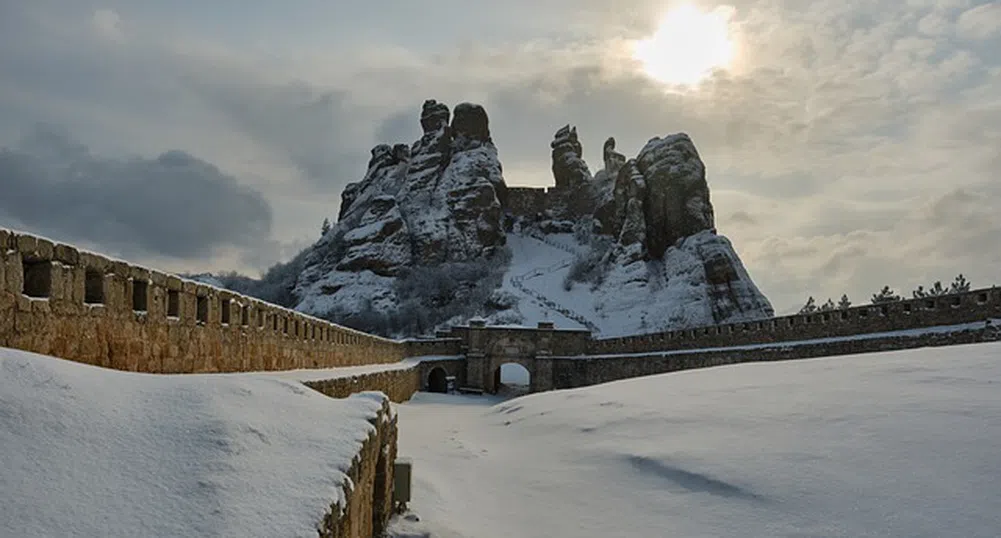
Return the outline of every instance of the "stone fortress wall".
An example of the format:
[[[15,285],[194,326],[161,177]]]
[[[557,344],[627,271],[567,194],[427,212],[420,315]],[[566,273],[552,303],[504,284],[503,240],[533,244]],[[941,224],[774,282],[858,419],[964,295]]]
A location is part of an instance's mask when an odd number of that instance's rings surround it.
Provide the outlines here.
[[[508,187],[507,192],[507,202],[506,209],[514,216],[518,217],[533,218],[537,215],[543,213],[550,206],[549,201],[549,192],[556,187],[545,188],[523,187]]]
[[[397,362],[409,355],[406,343],[371,335],[228,291],[88,252],[28,234],[0,229],[0,345],[114,369],[155,373],[228,372],[332,367]]]
[[[383,390],[395,401],[404,401],[416,390],[427,388],[429,372],[438,368],[465,385],[489,390],[496,385],[494,375],[502,362],[519,362],[531,370],[533,390],[549,390],[714,364],[830,355],[982,340],[998,332],[984,322],[1001,318],[1001,289],[989,288],[958,294],[722,325],[615,338],[593,339],[587,330],[554,329],[548,321],[537,328],[483,326],[480,322],[440,332],[433,338],[398,341],[370,335],[228,291],[87,252],[28,234],[0,230],[0,345],[116,369],[154,373],[228,372],[296,369],[396,363],[407,357],[428,357],[414,367],[315,384],[317,389],[339,398],[361,390]],[[965,325],[962,329],[930,336],[907,335],[908,330]],[[465,360],[438,360],[434,357],[462,356]]]
[[[615,338],[595,339],[590,342],[586,355],[603,355],[701,349],[803,341],[827,338],[835,338],[982,322],[1001,317],[1001,288],[994,287],[955,294],[878,304],[870,304],[828,311],[777,317],[760,320]]]

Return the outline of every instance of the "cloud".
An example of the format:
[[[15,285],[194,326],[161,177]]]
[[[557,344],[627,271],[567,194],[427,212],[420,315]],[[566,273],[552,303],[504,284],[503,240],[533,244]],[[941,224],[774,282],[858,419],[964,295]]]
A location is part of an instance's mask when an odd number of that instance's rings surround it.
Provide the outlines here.
[[[116,11],[108,9],[98,9],[93,14],[91,20],[95,30],[100,36],[111,41],[122,43],[126,37],[122,27],[122,22],[121,18]]]
[[[122,255],[141,257],[150,255],[192,259],[211,257],[215,250],[225,247],[251,247],[270,236],[272,221],[270,206],[260,194],[239,184],[214,166],[182,151],[168,151],[154,158],[109,159],[94,155],[83,145],[52,127],[40,127],[17,147],[0,149],[0,217],[4,222],[62,240],[95,242]]]
[[[1001,36],[1001,4],[993,2],[972,8],[962,13],[957,22],[957,29],[961,36],[968,39],[985,40],[994,37]]]
[[[625,53],[627,40],[648,37],[666,6],[659,0],[639,0],[626,9],[605,0],[510,1],[472,13],[456,0],[420,4],[390,0],[385,9],[400,16],[390,19],[365,7],[340,7],[335,21],[326,2],[306,3],[296,24],[284,23],[282,7],[259,2],[238,14],[209,7],[189,12],[167,2],[107,2],[107,11],[68,10],[52,0],[37,0],[0,19],[0,118],[0,138],[11,125],[40,120],[66,125],[97,155],[158,154],[171,147],[196,153],[258,192],[271,205],[276,225],[267,247],[240,251],[237,263],[270,264],[285,246],[313,239],[324,216],[334,216],[342,187],[362,177],[369,150],[376,143],[412,142],[418,135],[422,100],[433,97],[452,106],[466,100],[485,104],[509,184],[551,185],[548,143],[562,124],[577,124],[591,170],[601,167],[601,145],[615,135],[619,151],[632,157],[650,137],[681,131],[691,134],[706,164],[721,232],[730,236],[756,281],[780,311],[800,306],[807,295],[862,298],[886,284],[903,288],[963,272],[983,285],[999,281],[997,221],[990,210],[1001,206],[997,172],[1001,163],[1001,60],[997,2],[962,0],[874,0],[870,2],[758,0],[704,1],[703,7],[731,4],[738,53],[735,65],[686,92],[669,92],[643,75]],[[129,46],[105,38],[110,30],[125,31]],[[412,23],[418,13],[434,25]]]

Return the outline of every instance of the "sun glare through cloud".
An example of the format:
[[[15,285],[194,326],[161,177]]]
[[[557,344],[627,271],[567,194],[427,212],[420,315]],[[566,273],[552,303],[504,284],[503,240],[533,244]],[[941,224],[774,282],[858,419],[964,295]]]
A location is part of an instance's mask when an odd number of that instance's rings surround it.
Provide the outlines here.
[[[632,57],[641,63],[645,75],[667,85],[696,85],[717,69],[729,69],[735,54],[735,45],[730,35],[729,22],[733,9],[725,6],[705,11],[690,3],[682,3],[667,11],[653,35],[634,44]]]

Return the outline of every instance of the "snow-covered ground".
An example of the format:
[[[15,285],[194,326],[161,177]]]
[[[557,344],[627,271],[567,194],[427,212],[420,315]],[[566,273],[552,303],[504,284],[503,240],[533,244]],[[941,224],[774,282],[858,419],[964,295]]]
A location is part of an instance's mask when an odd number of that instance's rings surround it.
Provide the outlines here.
[[[413,509],[421,522],[397,521],[395,535],[475,538],[690,537],[930,537],[997,538],[1001,533],[1001,346],[995,343],[788,362],[736,365],[635,379],[582,389],[537,394],[506,401],[490,397],[421,394],[398,408],[401,428],[400,455],[414,457]]]
[[[584,325],[559,312],[559,305],[549,306],[530,292],[534,291],[544,297],[548,297],[551,290],[546,287],[539,289],[537,278],[544,274],[554,278],[551,274],[565,275],[574,258],[573,254],[550,245],[531,237],[509,233],[507,239],[512,256],[508,272],[504,277],[501,290],[515,295],[518,299],[518,310],[522,315],[525,326],[536,326],[539,321],[552,321],[557,328],[585,328]],[[585,305],[565,305],[566,309],[571,309]],[[563,277],[558,275],[561,283]]]
[[[261,374],[158,375],[118,372],[0,347],[0,537],[229,537],[316,536],[318,523],[334,501],[342,500],[341,488],[353,458],[373,428],[367,421],[376,415],[384,396],[367,392],[341,401],[329,398],[292,379],[303,373]]]

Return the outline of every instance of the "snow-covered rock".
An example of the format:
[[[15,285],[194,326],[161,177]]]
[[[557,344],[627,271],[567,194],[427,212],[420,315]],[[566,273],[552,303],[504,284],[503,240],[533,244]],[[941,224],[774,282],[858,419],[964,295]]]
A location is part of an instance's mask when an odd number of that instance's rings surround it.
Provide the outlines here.
[[[506,192],[500,161],[489,131],[489,120],[482,106],[466,103],[458,105],[452,118],[447,106],[434,100],[424,102],[420,121],[424,134],[410,147],[381,145],[374,147],[365,178],[345,188],[338,222],[308,252],[294,292],[299,301],[297,310],[323,316],[335,311],[346,312],[368,309],[389,314],[398,307],[399,299],[394,289],[394,281],[402,271],[418,266],[431,266],[493,257],[505,248],[506,236],[502,227],[502,206]]]
[[[600,319],[617,318],[609,329],[613,333],[663,330],[765,318],[775,315],[772,306],[752,281],[729,240],[716,233],[705,168],[689,135],[680,133],[651,139],[633,160],[614,151],[615,143],[611,137],[604,145],[605,168],[596,174],[593,184],[596,207],[593,215],[600,235],[614,239],[614,243],[604,256],[588,289],[595,302],[594,311]],[[593,256],[583,255],[579,263],[593,263]]]
[[[483,316],[489,323],[526,324],[552,319],[560,326],[590,328],[605,336],[772,317],[772,307],[754,284],[729,241],[716,233],[705,167],[690,137],[682,133],[651,139],[632,160],[615,150],[615,138],[608,138],[603,147],[603,168],[592,176],[575,127],[568,124],[558,129],[550,145],[555,186],[543,192],[520,189],[509,196],[498,154],[490,135],[488,114],[480,105],[461,103],[451,112],[445,104],[427,99],[421,110],[422,137],[411,145],[376,145],[363,179],[344,188],[337,224],[278,274],[294,274],[295,286],[271,284],[271,288],[289,289],[295,309],[366,330],[393,336],[428,334],[448,323],[464,323],[472,316]]]

